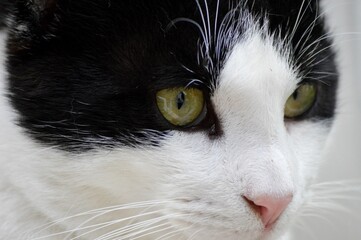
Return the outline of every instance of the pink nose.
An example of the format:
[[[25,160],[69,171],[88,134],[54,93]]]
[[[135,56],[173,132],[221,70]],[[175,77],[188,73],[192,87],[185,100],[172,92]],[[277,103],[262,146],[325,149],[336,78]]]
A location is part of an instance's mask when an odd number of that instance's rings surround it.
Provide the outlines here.
[[[262,221],[266,228],[270,227],[276,222],[279,217],[285,210],[289,204],[292,200],[293,196],[289,195],[284,197],[274,197],[266,195],[261,195],[263,196],[258,196],[254,198],[255,199],[245,196],[245,198],[247,201],[251,206],[260,216]]]

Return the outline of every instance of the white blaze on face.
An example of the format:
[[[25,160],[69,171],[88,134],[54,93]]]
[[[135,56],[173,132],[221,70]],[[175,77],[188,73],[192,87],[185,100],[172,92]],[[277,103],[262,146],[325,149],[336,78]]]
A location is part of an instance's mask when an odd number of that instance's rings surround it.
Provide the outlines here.
[[[242,176],[243,193],[251,196],[264,194],[279,197],[289,195],[294,193],[292,170],[294,168],[293,153],[288,146],[288,134],[285,126],[283,109],[287,99],[296,88],[298,80],[294,70],[290,67],[286,57],[278,52],[270,39],[266,39],[255,33],[236,44],[225,64],[219,79],[219,85],[216,89],[212,99],[224,133],[223,137],[228,149],[230,168],[240,169],[237,174]]]

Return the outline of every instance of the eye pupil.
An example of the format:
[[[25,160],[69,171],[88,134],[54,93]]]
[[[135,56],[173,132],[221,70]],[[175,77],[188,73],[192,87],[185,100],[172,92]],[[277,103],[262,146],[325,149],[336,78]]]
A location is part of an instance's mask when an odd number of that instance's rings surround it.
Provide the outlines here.
[[[184,104],[185,100],[185,96],[184,92],[180,92],[177,96],[177,106],[178,110],[182,108]]]
[[[295,98],[295,101],[298,97],[298,90],[296,90],[296,92],[295,90],[292,96],[294,100]]]

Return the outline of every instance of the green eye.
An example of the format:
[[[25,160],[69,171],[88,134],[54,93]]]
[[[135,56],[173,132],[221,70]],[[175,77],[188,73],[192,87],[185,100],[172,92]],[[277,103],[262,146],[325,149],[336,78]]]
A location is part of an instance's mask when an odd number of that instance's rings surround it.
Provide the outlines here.
[[[294,118],[300,116],[309,110],[313,105],[315,101],[317,92],[316,86],[313,84],[306,83],[301,85],[296,90],[288,99],[286,103],[284,113],[285,111],[285,117],[290,118]]]
[[[163,116],[167,121],[176,126],[183,127],[187,126],[197,121],[200,116],[203,112],[205,102],[203,93],[201,90],[194,88],[173,88],[169,89],[164,89],[157,92],[156,97],[157,104],[160,111]]]

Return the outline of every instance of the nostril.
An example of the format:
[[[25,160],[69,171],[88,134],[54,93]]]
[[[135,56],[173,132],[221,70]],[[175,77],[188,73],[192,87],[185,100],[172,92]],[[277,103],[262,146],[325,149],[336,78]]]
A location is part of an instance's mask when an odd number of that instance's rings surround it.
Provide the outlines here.
[[[258,214],[262,213],[261,212],[261,209],[262,207],[258,205],[257,205],[251,200],[244,196],[243,197],[245,201],[246,201],[250,208]]]
[[[263,195],[252,198],[248,197],[249,196],[244,196],[245,201],[249,204],[250,208],[254,210],[257,214],[259,214],[262,221],[265,226],[265,227],[269,227],[273,225],[284,211],[292,200],[293,196],[289,195],[284,197],[274,197],[266,195]]]

